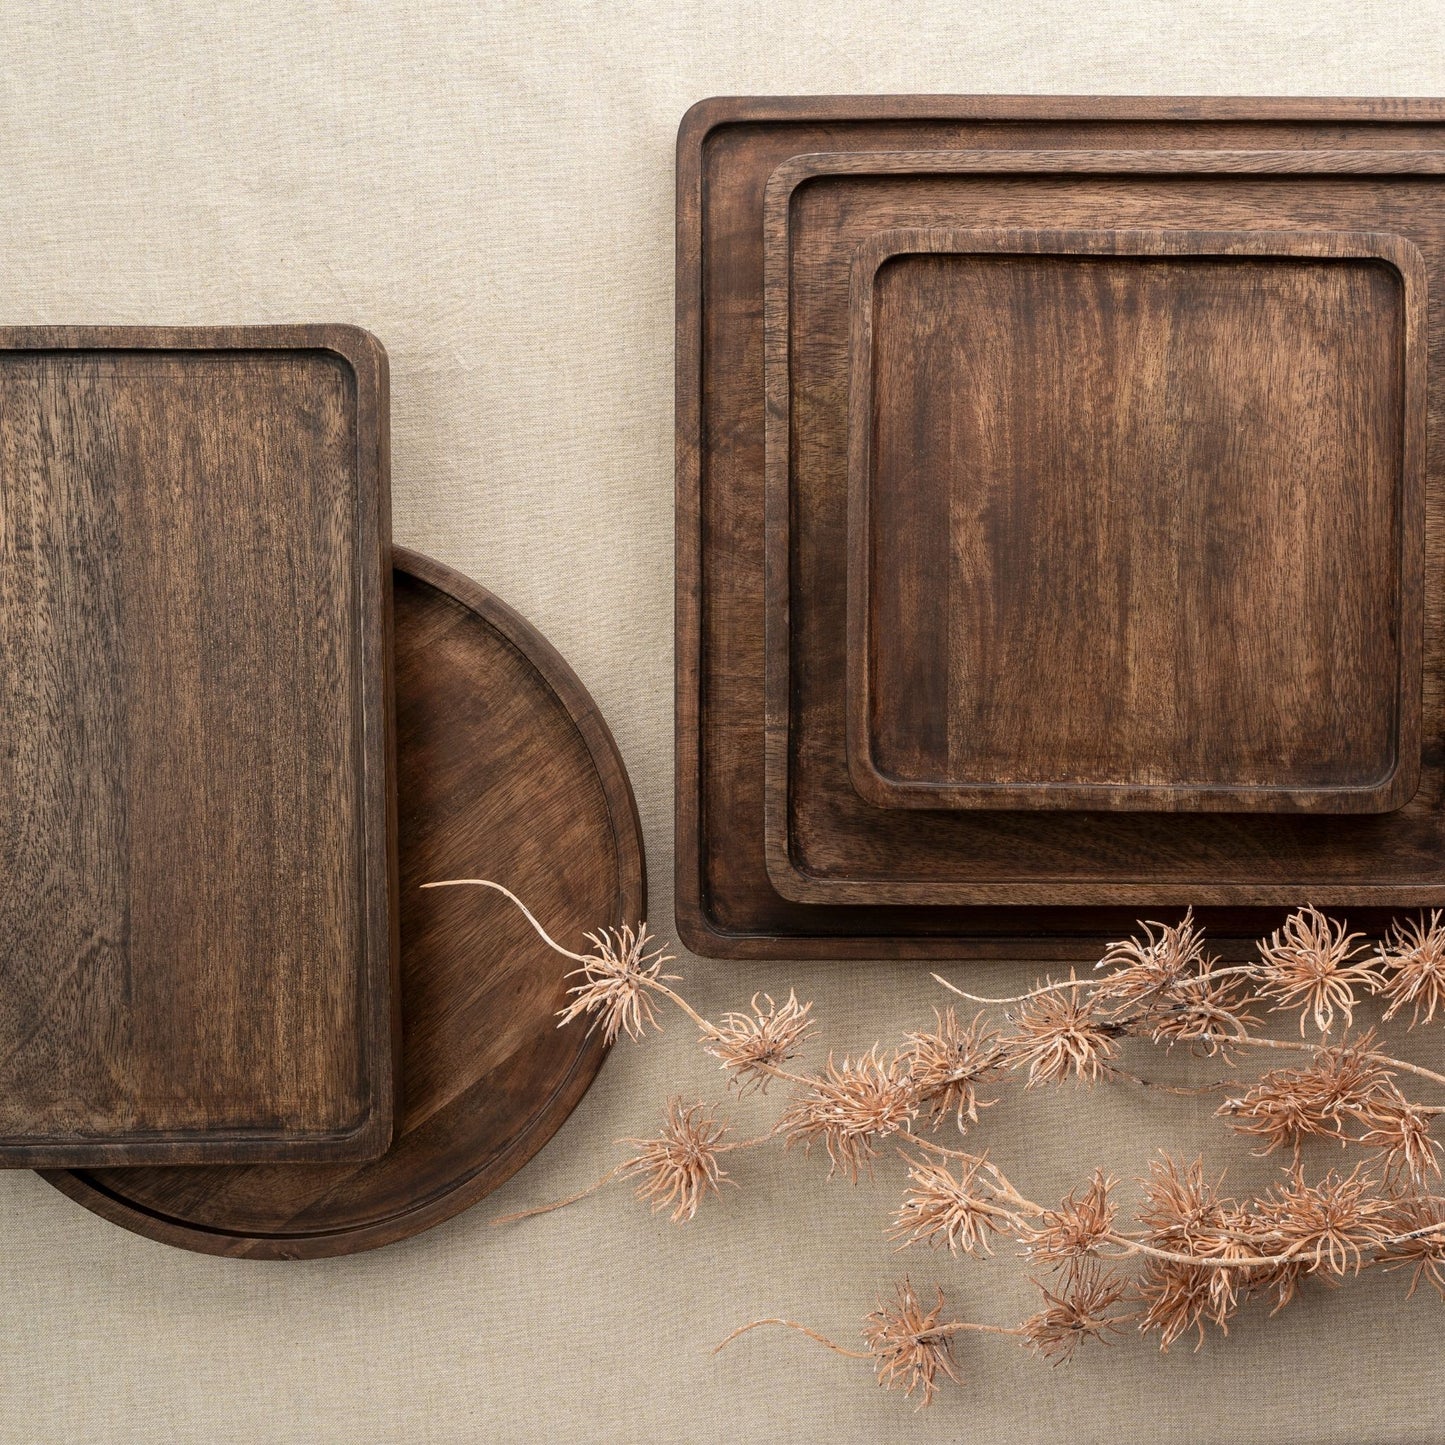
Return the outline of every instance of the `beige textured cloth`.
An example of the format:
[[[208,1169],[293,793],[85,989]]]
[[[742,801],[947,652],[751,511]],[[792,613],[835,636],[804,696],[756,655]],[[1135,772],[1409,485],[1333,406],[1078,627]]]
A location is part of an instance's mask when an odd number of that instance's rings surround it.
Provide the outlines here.
[[[395,536],[464,570],[524,611],[573,662],[614,728],[634,780],[650,846],[654,924],[671,927],[672,144],[683,109],[704,94],[888,91],[1432,94],[1445,88],[1445,10],[1368,0],[1231,3],[932,1],[890,7],[850,0],[582,4],[435,0],[154,4],[9,0],[0,7],[0,314],[6,322],[197,323],[350,320],[374,330],[392,356]],[[622,1189],[513,1229],[490,1231],[486,1217],[578,1188],[613,1161],[613,1137],[647,1131],[670,1088],[716,1095],[718,1080],[677,1026],[651,1047],[622,1046],[553,1144],[491,1201],[415,1241],[349,1260],[285,1266],[220,1261],[165,1248],[100,1222],[27,1173],[0,1175],[0,1431],[4,1441],[998,1441],[1418,1441],[1442,1438],[1441,1303],[1426,1290],[1406,1305],[1402,1278],[1371,1276],[1268,1321],[1255,1311],[1197,1355],[1129,1340],[1054,1371],[1003,1340],[963,1342],[964,1385],[922,1416],[874,1388],[867,1368],[789,1335],[756,1333],[715,1359],[707,1347],[753,1314],[785,1313],[850,1338],[878,1291],[907,1267],[920,1284],[939,1278],[969,1317],[1012,1322],[1029,1306],[1015,1263],[892,1255],[879,1233],[899,1180],[891,1166],[875,1186],[826,1182],[819,1160],[765,1153],[737,1159],[738,1189],[683,1231],[651,1217]],[[1008,1096],[978,1135],[1041,1196],[1060,1191],[1096,1161],[1130,1176],[1159,1144],[1240,1159],[1246,1152],[1187,1103],[1119,1090]],[[853,1050],[926,1020],[939,991],[920,965],[725,965],[683,960],[690,993],[708,1011],[741,1003],[757,988],[812,996],[833,1044]],[[1019,980],[1017,969],[978,966],[972,976],[992,990]],[[764,1116],[751,1102],[735,1111],[744,1128]],[[1243,1162],[1239,1187],[1273,1166]]]

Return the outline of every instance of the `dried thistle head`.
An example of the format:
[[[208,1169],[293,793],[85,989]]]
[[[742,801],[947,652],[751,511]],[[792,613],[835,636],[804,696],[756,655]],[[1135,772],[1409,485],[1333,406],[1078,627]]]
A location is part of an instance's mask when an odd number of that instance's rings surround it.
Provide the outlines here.
[[[978,1013],[967,1027],[961,1025],[952,1006],[941,1012],[935,1009],[936,1031],[909,1033],[903,1053],[918,1100],[928,1110],[935,1128],[952,1112],[960,1133],[966,1132],[966,1121],[977,1123],[979,1109],[990,1106],[995,1100],[979,1101],[976,1085],[998,1073],[1002,1062],[997,1033],[985,1027],[983,1013]]]
[[[1391,1000],[1383,1018],[1388,1020],[1408,1005],[1412,1008],[1411,1028],[1422,1021],[1432,1022],[1438,1007],[1445,1012],[1445,927],[1440,910],[1432,910],[1427,924],[1423,914],[1418,919],[1392,925],[1387,944],[1378,946],[1379,962],[1384,981],[1381,991]]]
[[[1202,1158],[1196,1157],[1189,1165],[1182,1165],[1165,1152],[1151,1163],[1148,1177],[1138,1181],[1145,1200],[1135,1215],[1147,1232],[1148,1243],[1173,1252],[1214,1257],[1222,1252],[1230,1234],[1231,1217],[1237,1208],[1234,1200],[1220,1193],[1224,1176],[1213,1182],[1205,1176]]]
[[[1208,1180],[1200,1157],[1184,1167],[1166,1153],[1151,1163],[1149,1177],[1139,1180],[1145,1200],[1137,1215],[1147,1242],[1154,1247],[1207,1260],[1245,1260],[1259,1255],[1253,1218],[1240,1211],[1234,1199],[1222,1194],[1223,1178]],[[1161,1350],[1166,1350],[1189,1330],[1197,1331],[1196,1349],[1203,1344],[1205,1325],[1211,1322],[1227,1333],[1228,1321],[1237,1308],[1239,1289],[1255,1277],[1243,1263],[1238,1270],[1202,1263],[1198,1265],[1149,1258],[1137,1286],[1144,1309],[1140,1325],[1141,1333],[1159,1330]]]
[[[1010,1068],[1028,1067],[1027,1088],[1065,1081],[1072,1077],[1090,1085],[1113,1072],[1109,1060],[1117,1056],[1120,1026],[1112,1022],[1093,990],[1071,988],[1030,998],[1010,1015],[1015,1032],[998,1040],[1002,1061]]]
[[[754,994],[749,1013],[730,1012],[725,1014],[716,1034],[704,1042],[705,1051],[721,1061],[722,1068],[730,1074],[729,1085],[737,1088],[741,1098],[755,1089],[764,1093],[777,1070],[795,1056],[812,1032],[811,1003],[800,1004],[792,990],[781,1007],[767,994]]]
[[[726,1121],[715,1120],[701,1102],[684,1107],[679,1098],[670,1098],[659,1134],[651,1139],[623,1139],[617,1142],[637,1147],[639,1152],[620,1167],[619,1176],[638,1178],[637,1197],[650,1203],[653,1213],[672,1206],[671,1223],[691,1221],[707,1193],[717,1194],[727,1177],[719,1162],[720,1143],[731,1127]]]
[[[1305,1273],[1339,1276],[1362,1269],[1366,1253],[1379,1247],[1390,1236],[1395,1200],[1381,1192],[1379,1179],[1362,1164],[1347,1176],[1331,1169],[1317,1184],[1306,1184],[1298,1166],[1290,1171],[1284,1185],[1275,1185],[1257,1207],[1262,1240],[1268,1240],[1273,1254],[1294,1256]]]
[[[1153,1042],[1171,1047],[1177,1043],[1188,1043],[1195,1052],[1204,1056],[1230,1056],[1230,1047],[1261,1021],[1248,1009],[1248,996],[1237,977],[1212,977],[1212,963],[1206,959],[1198,973],[1166,997],[1161,996],[1150,1008],[1149,1019]]]
[[[1306,1138],[1316,1137],[1345,1141],[1345,1125],[1351,1121],[1369,1125],[1393,1118],[1403,1100],[1392,1080],[1392,1072],[1374,1053],[1378,1041],[1372,1030],[1354,1041],[1320,1049],[1305,1067],[1269,1069],[1243,1097],[1226,1099],[1216,1113],[1232,1119],[1236,1130],[1265,1140],[1264,1155],[1286,1144],[1296,1149]]]
[[[1089,1182],[1066,1196],[1057,1209],[1044,1211],[1037,1223],[1020,1225],[1018,1234],[1028,1258],[1037,1263],[1049,1264],[1066,1263],[1077,1269],[1111,1233],[1117,1214],[1117,1207],[1109,1196],[1118,1181],[1096,1170]]]
[[[1389,1182],[1408,1180],[1422,1185],[1429,1175],[1442,1176],[1437,1152],[1440,1146],[1430,1135],[1432,1116],[1394,1089],[1392,1101],[1377,1110],[1371,1129],[1360,1138],[1361,1145],[1379,1150],[1385,1179]]]
[[[1129,939],[1111,943],[1095,968],[1111,970],[1099,985],[1100,991],[1122,1005],[1146,1004],[1173,991],[1180,981],[1207,967],[1202,931],[1195,924],[1191,908],[1179,925],[1172,926],[1146,921],[1140,923],[1141,933]]]
[[[877,1046],[855,1060],[845,1058],[840,1066],[830,1054],[823,1073],[810,1079],[805,1091],[795,1096],[776,1127],[785,1137],[787,1149],[801,1142],[806,1153],[821,1141],[830,1159],[830,1173],[846,1173],[854,1183],[864,1167],[871,1171],[879,1140],[911,1127],[918,1110],[918,1102],[901,1055],[884,1056]]]
[[[1257,974],[1261,993],[1277,999],[1276,1012],[1299,1007],[1301,1035],[1310,1016],[1321,1033],[1329,1033],[1338,1012],[1348,1028],[1352,1022],[1357,989],[1374,994],[1384,981],[1368,959],[1359,958],[1364,949],[1363,935],[1347,933],[1344,921],[1332,921],[1310,905],[1293,913],[1279,930],[1259,946],[1260,958]]]
[[[880,1298],[876,1309],[866,1317],[862,1336],[874,1361],[879,1384],[886,1389],[903,1389],[906,1398],[917,1390],[921,1392],[920,1409],[930,1404],[936,1391],[940,1374],[961,1385],[953,1352],[953,1339],[941,1317],[945,1301],[941,1286],[937,1290],[937,1303],[926,1312],[907,1278],[896,1286],[895,1300],[886,1303]]]
[[[1414,1266],[1407,1298],[1414,1294],[1422,1280],[1428,1282],[1445,1302],[1445,1198],[1431,1195],[1412,1195],[1398,1201],[1391,1223],[1391,1239],[1380,1251],[1380,1262],[1387,1271],[1406,1266]]]
[[[610,1045],[624,1030],[633,1041],[639,1039],[646,1029],[659,1027],[650,992],[654,985],[678,981],[678,976],[661,974],[661,967],[673,959],[661,946],[654,948],[645,922],[635,931],[628,925],[586,935],[594,951],[584,957],[580,967],[567,973],[567,978],[580,977],[582,981],[567,990],[574,998],[559,1014],[559,1027],[584,1014],[595,1016],[589,1030],[601,1024],[605,1042]]]
[[[946,1246],[952,1254],[991,1255],[990,1236],[1003,1228],[1010,1215],[997,1203],[998,1193],[985,1161],[964,1161],[957,1179],[944,1164],[905,1158],[909,1168],[909,1187],[886,1237],[903,1240],[901,1248],[926,1242],[930,1247]]]
[[[1091,1339],[1107,1344],[1110,1335],[1122,1333],[1122,1316],[1111,1313],[1128,1291],[1128,1282],[1092,1261],[1081,1269],[1069,1272],[1055,1291],[1033,1280],[1043,1295],[1044,1307],[1021,1323],[1019,1330],[1025,1343],[1056,1365],[1069,1360],[1084,1341]]]
[[[1141,1334],[1158,1331],[1162,1353],[1191,1331],[1196,1333],[1196,1351],[1204,1344],[1206,1324],[1212,1323],[1227,1335],[1229,1320],[1238,1308],[1240,1279],[1246,1272],[1216,1266],[1149,1259],[1134,1287],[1142,1307],[1138,1325]],[[1234,1247],[1242,1253],[1245,1245]]]

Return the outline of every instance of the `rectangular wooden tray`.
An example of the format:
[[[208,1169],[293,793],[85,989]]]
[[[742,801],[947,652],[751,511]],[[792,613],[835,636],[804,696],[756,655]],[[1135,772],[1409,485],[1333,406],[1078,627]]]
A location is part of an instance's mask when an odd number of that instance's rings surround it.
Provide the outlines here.
[[[0,330],[0,684],[6,745],[0,755],[0,832],[7,852],[0,908],[0,1165],[14,1167],[369,1159],[384,1152],[392,1136],[397,1015],[391,731],[387,369],[384,350],[369,334],[343,325],[209,329],[15,328]]]
[[[1424,524],[1424,263],[1413,244],[1376,233],[901,230],[876,232],[853,253],[850,310],[847,715],[850,774],[860,796],[882,807],[1381,813],[1400,807],[1418,790],[1423,554],[1401,544]]]
[[[1381,356],[1391,428],[1367,484],[1357,457],[1338,485],[1353,510],[1320,516],[1315,561],[1332,581],[1303,615],[1267,618],[1260,629],[1336,629],[1347,624],[1350,571],[1374,564],[1379,574],[1367,609],[1392,598],[1400,632],[1387,635],[1389,671],[1374,682],[1382,711],[1409,723],[1412,673],[1445,669],[1445,638],[1437,629],[1418,642],[1420,580],[1429,566],[1438,586],[1442,558],[1424,553],[1445,495],[1422,500],[1419,476],[1424,440],[1423,366],[1426,277],[1410,235],[1430,251],[1435,230],[1445,227],[1445,160],[1436,152],[1153,151],[965,152],[799,155],[771,173],[766,210],[769,423],[767,458],[769,586],[767,862],[773,885],[795,901],[922,905],[993,903],[1278,904],[1418,904],[1445,895],[1445,831],[1436,801],[1445,775],[1436,761],[1385,783],[1411,789],[1399,809],[1373,818],[1227,811],[1040,812],[882,809],[861,794],[847,754],[847,690],[828,681],[859,663],[849,652],[846,617],[848,420],[847,361],[853,256],[881,233],[930,221],[933,228],[971,228],[982,214],[1010,229],[1113,225],[1181,233],[1222,227],[1269,236],[1322,231],[1370,232],[1382,215],[1407,236],[1362,242],[1395,277],[1399,329]],[[1302,442],[1310,456],[1310,507],[1315,501],[1359,419],[1337,417]],[[1345,671],[1332,640],[1328,687]],[[1445,726],[1437,693],[1426,732]],[[1206,563],[1217,577],[1228,567],[1216,556]],[[1384,534],[1371,554],[1370,526]],[[1279,708],[1267,693],[1252,706]]]
[[[767,553],[765,427],[784,424],[776,393],[759,394],[764,354],[764,213],[770,177],[823,152],[863,172],[880,152],[915,154],[922,183],[901,189],[888,226],[1032,229],[1324,229],[1423,236],[1428,259],[1445,230],[1435,170],[1445,141],[1445,102],[985,97],[830,97],[707,101],[691,110],[680,131],[678,156],[677,907],[680,935],[696,951],[719,957],[1013,957],[1090,959],[1143,912],[1194,903],[1226,954],[1278,921],[1283,904],[1314,896],[1307,865],[1333,868],[1332,901],[1350,903],[1352,922],[1373,927],[1395,907],[1445,897],[1440,811],[1441,677],[1439,625],[1425,603],[1420,789],[1402,811],[1377,815],[1260,817],[1283,833],[1255,830],[1245,814],[1161,814],[1163,835],[1130,836],[1147,814],[878,808],[861,800],[849,779],[844,738],[847,332],[829,343],[824,389],[810,393],[815,422],[792,431],[793,462],[806,469],[823,459],[829,486],[823,514],[808,513],[813,497],[783,498],[828,552],[831,585],[826,644],[798,649],[788,672],[790,700],[831,698],[827,746],[801,746],[787,714],[769,713],[763,678],[768,665],[822,618],[812,568],[821,555]],[[1196,201],[1192,218],[1150,215],[1143,195],[1177,194],[1182,180],[1154,176],[1104,216],[1026,213],[1016,153],[1128,152],[1145,174],[1157,153],[1213,152],[1191,184],[1224,201],[1224,213]],[[1305,179],[1328,150],[1357,203],[1356,218],[1269,219],[1273,201],[1319,199],[1326,181]],[[998,174],[981,182],[970,206],[944,214],[934,202],[952,182],[938,177],[962,151],[986,157]],[[1229,213],[1230,156],[1263,150],[1283,155],[1276,171],[1249,181],[1248,218]],[[1201,867],[1196,843],[1172,832],[1185,822],[1207,835],[1222,867]],[[1442,446],[1432,433],[1425,490],[1438,495]],[[1439,586],[1439,558],[1425,554],[1426,598]],[[777,807],[789,824],[774,853],[768,826]],[[774,880],[779,863],[797,870],[783,891]],[[801,187],[802,201],[828,190],[820,178]],[[1135,883],[1101,889],[1106,869]],[[1031,831],[1042,820],[1059,830],[1042,840]],[[790,569],[809,586],[789,591]],[[1078,183],[1053,179],[1055,194]],[[1279,884],[1257,886],[1272,869]]]

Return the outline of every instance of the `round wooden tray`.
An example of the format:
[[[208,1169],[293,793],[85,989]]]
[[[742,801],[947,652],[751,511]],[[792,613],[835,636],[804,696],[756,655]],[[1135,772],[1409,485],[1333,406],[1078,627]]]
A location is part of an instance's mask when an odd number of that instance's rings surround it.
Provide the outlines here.
[[[476,888],[421,890],[422,882],[461,876],[492,878],[515,890],[559,942],[577,948],[584,932],[646,916],[643,846],[633,795],[615,743],[577,676],[536,630],[480,586],[430,558],[394,550],[398,813],[403,1041],[402,1111],[392,1150],[372,1164],[176,1167],[44,1172],[43,1177],[86,1208],[134,1232],[165,1243],[214,1254],[270,1259],[318,1258],[358,1252],[408,1238],[460,1212],[501,1184],[540,1149],[580,1100],[601,1064],[606,1048],[581,1020],[557,1029],[569,962],[543,946],[519,912],[502,897]]]

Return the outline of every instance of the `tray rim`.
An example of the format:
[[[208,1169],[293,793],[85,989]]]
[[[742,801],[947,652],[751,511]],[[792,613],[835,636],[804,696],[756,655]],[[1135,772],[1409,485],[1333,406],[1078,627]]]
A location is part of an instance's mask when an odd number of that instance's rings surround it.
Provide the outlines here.
[[[853,878],[812,872],[794,856],[789,815],[790,560],[790,386],[788,350],[791,298],[791,209],[797,190],[816,180],[835,177],[1034,173],[1158,175],[1355,175],[1445,177],[1445,151],[1384,149],[1227,150],[1206,148],[993,150],[962,147],[956,150],[875,150],[798,152],[777,166],[767,180],[764,202],[765,452],[765,864],[770,881],[783,899],[804,904],[881,906],[1288,907],[1306,894],[1319,905],[1406,908],[1445,903],[1445,864],[1439,879],[1426,883],[1357,882],[1330,884],[1208,882],[1158,884],[1134,881],[1049,880],[964,882]]]
[[[368,1251],[421,1234],[470,1208],[520,1170],[550,1140],[586,1092],[611,1049],[598,1029],[585,1034],[567,1073],[502,1153],[442,1191],[434,1191],[411,1207],[355,1227],[291,1233],[246,1234],[193,1224],[128,1201],[81,1169],[45,1169],[40,1175],[61,1193],[107,1221],[153,1241],[212,1255],[272,1261],[330,1258]],[[596,703],[572,667],[534,625],[482,585],[439,560],[399,545],[391,547],[392,566],[460,603],[522,654],[544,680],[574,723],[598,774],[618,851],[619,922],[646,918],[647,887],[644,839],[635,797],[619,748]]]
[[[982,228],[945,226],[896,228],[872,233],[852,254],[850,288],[847,582],[846,737],[848,766],[854,789],[880,808],[995,808],[1368,813],[1387,813],[1404,805],[1420,787],[1424,556],[1407,539],[1425,523],[1425,355],[1427,276],[1419,247],[1407,239],[1387,232],[1058,228]],[[1398,619],[1391,763],[1370,782],[1338,785],[1123,784],[943,782],[893,778],[878,765],[872,746],[871,588],[873,300],[878,271],[898,257],[915,255],[1176,258],[1187,261],[1254,257],[1379,262],[1398,277],[1401,298],[1400,381],[1401,442],[1394,496],[1399,526],[1395,614]]]
[[[1332,123],[1351,124],[1390,143],[1401,126],[1430,127],[1432,143],[1445,116],[1445,97],[1315,97],[960,95],[873,95],[831,96],[714,95],[695,102],[681,118],[675,147],[674,556],[674,886],[676,928],[681,941],[698,955],[720,959],[755,960],[794,957],[841,959],[907,958],[1084,959],[1097,956],[1100,928],[1042,934],[1018,930],[987,934],[955,928],[938,934],[880,910],[863,910],[856,928],[841,927],[842,914],[822,915],[815,925],[799,917],[766,918],[755,911],[735,922],[722,919],[708,894],[702,780],[703,689],[709,675],[705,664],[703,510],[704,163],[709,139],[729,127],[883,123],[1141,121],[1201,126],[1217,123],[1291,122],[1290,140],[1304,150],[1311,128]],[[817,150],[803,143],[796,154]]]
[[[349,1128],[297,1136],[266,1129],[157,1131],[118,1142],[37,1137],[14,1143],[0,1142],[0,1168],[109,1167],[137,1164],[371,1161],[390,1148],[396,1118],[401,1037],[397,979],[399,975],[392,661],[389,361],[380,339],[358,325],[330,322],[183,326],[76,325],[9,325],[0,327],[0,361],[14,353],[312,352],[330,355],[349,370],[355,397],[355,496],[352,507],[358,552],[351,596],[357,685],[360,905],[362,998],[365,1015],[360,1066],[372,1087],[363,1115]]]

